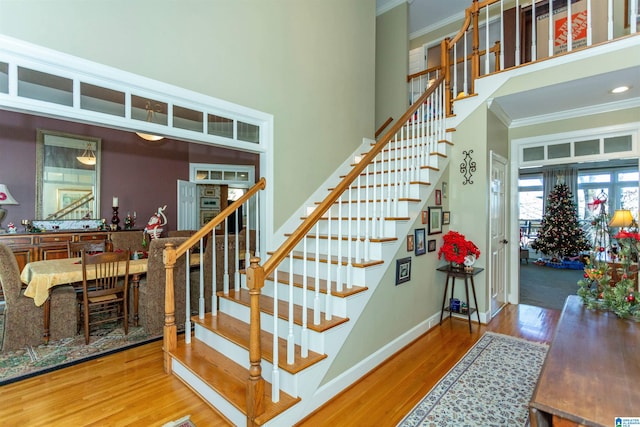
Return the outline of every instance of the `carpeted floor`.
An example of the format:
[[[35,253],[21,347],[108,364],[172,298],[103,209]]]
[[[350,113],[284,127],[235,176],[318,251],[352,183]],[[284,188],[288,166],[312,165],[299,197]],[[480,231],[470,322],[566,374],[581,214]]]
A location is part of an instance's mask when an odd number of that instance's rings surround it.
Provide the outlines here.
[[[150,336],[140,327],[130,326],[128,334],[124,336],[124,331],[121,325],[114,325],[105,324],[102,328],[92,331],[90,343],[86,345],[83,333],[70,338],[50,342],[48,345],[30,346],[10,352],[0,352],[0,386],[33,376],[72,365],[159,339],[162,336]],[[0,314],[0,339],[2,336],[3,318]]]
[[[528,424],[528,405],[540,373],[548,348],[546,344],[536,343],[505,335],[487,332],[480,339],[467,353],[433,388],[398,425],[402,427],[461,426],[524,426]]]
[[[583,278],[584,270],[559,269],[535,264],[533,259],[530,259],[528,264],[520,262],[520,303],[554,309],[561,310],[567,297],[576,294],[578,288],[577,281]]]

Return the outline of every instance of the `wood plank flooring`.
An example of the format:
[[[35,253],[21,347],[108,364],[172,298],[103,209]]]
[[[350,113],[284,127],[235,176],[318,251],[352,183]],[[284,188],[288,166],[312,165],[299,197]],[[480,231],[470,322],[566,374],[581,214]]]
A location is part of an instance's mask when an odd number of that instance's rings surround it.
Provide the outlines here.
[[[166,422],[189,414],[197,427],[229,426],[229,422],[194,394],[176,378],[163,374],[161,342],[159,341],[126,351],[5,386],[0,387],[0,419],[4,426],[126,426],[130,425],[159,426]],[[541,342],[550,342],[560,315],[559,311],[523,305],[508,305],[487,325],[474,325],[474,331],[470,335],[466,320],[455,319],[431,330],[300,423],[299,426],[394,426],[464,354],[474,344],[484,331],[492,331]]]

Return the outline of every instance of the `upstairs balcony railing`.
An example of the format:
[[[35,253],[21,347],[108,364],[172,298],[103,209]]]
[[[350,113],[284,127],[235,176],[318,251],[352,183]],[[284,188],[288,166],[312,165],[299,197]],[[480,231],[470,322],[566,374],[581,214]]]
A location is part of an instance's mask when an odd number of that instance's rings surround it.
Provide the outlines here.
[[[542,0],[538,1],[514,0],[475,0],[465,12],[465,17],[461,30],[453,37],[444,39],[440,44],[440,65],[408,76],[410,96],[413,101],[440,72],[444,73],[448,113],[453,114],[452,104],[455,97],[475,95],[475,83],[478,78],[500,71],[549,58],[558,56],[623,37],[638,34],[638,0]],[[548,11],[553,11],[551,20]]]

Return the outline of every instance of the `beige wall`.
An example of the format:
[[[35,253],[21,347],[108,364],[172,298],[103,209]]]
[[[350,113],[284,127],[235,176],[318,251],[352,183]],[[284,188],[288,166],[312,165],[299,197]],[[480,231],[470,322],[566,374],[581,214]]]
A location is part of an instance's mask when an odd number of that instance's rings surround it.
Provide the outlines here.
[[[408,74],[408,61],[407,54],[409,50],[408,45],[408,3],[403,3],[384,14],[377,17],[376,22],[376,103],[375,124],[377,129],[390,117],[396,120],[408,109],[408,94],[406,78]]]
[[[281,225],[365,137],[374,137],[375,0],[276,1],[224,0],[115,0],[104,2],[73,0],[0,0],[0,32],[6,35],[263,111],[274,115],[275,165],[275,181],[267,184],[275,188],[274,230]]]

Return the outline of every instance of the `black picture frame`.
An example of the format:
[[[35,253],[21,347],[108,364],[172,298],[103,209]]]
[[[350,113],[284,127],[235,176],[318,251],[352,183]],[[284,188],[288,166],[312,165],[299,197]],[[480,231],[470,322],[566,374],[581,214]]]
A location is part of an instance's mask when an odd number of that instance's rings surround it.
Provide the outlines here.
[[[442,194],[441,190],[437,189],[435,191],[435,204],[437,205],[441,205],[442,203]]]
[[[436,251],[436,241],[435,239],[432,239],[428,240],[428,246],[427,244],[428,250],[428,252],[432,252]]]
[[[396,259],[396,286],[403,283],[410,281],[411,273],[411,257],[404,257],[406,258]]]
[[[428,207],[429,213],[428,234],[430,235],[442,233],[442,213],[443,211],[441,206],[435,207]]]
[[[414,238],[415,246],[415,255],[417,256],[422,255],[426,253],[426,235],[425,228],[420,228],[415,230],[415,240]]]

